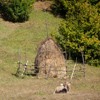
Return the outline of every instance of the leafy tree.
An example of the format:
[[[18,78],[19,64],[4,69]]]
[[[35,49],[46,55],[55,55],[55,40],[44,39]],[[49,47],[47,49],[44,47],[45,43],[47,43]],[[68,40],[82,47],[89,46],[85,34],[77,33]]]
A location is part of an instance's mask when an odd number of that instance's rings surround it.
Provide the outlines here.
[[[100,14],[100,2],[99,2],[95,5],[97,9],[99,14]]]
[[[54,2],[54,3],[52,7],[54,14],[58,15],[58,14],[64,17],[65,17],[65,16],[68,11],[69,8],[70,10],[70,7],[74,4],[78,2],[82,3],[87,2],[93,5],[95,5],[99,3],[100,3],[100,1],[98,0],[53,0]],[[74,8],[73,7],[73,9],[74,9]]]
[[[66,14],[72,5],[78,1],[79,0],[54,0],[54,3],[52,7],[54,14],[58,14],[62,16],[63,17],[65,17]],[[80,0],[80,2],[83,2],[85,0]]]
[[[67,49],[67,51],[69,51],[75,56],[73,57],[77,56],[80,57],[80,52],[84,52],[85,56],[85,58],[86,62],[92,65],[96,65],[96,66],[100,65],[100,17],[98,11],[95,6],[93,6],[87,2],[77,2],[74,0],[74,2],[67,2],[70,4],[67,4],[72,6],[68,6],[68,11],[67,11],[65,20],[62,22],[59,28],[59,32],[58,34],[54,34],[56,39],[60,45],[61,45],[64,50]],[[69,0],[65,0],[67,1]]]
[[[99,0],[89,0],[89,2],[93,5],[98,4],[96,3],[100,2]]]
[[[52,10],[54,14],[58,15],[58,14],[62,16],[63,17],[65,17],[67,10],[68,12],[68,8],[69,4],[68,6],[68,0],[54,0],[54,4],[52,5],[52,9],[54,10]]]
[[[22,22],[28,20],[30,11],[31,11],[32,5],[34,1],[35,0],[1,0],[0,2],[2,6],[2,14],[3,18],[6,18],[4,19],[9,20],[15,22]]]

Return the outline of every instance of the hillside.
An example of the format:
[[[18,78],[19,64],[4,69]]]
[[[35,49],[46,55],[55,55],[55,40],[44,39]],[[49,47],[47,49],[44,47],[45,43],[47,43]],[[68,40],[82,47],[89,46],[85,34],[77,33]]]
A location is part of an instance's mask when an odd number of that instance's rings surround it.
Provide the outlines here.
[[[18,62],[19,57],[18,52],[19,54],[19,49],[22,57],[23,58],[21,58],[24,63],[25,59],[25,54],[26,52],[27,60],[29,59],[29,62],[32,63],[34,62],[34,58],[36,54],[36,51],[40,43],[41,42],[47,37],[47,33],[49,34],[53,32],[57,31],[57,28],[61,19],[57,18],[56,18],[52,15],[48,13],[40,11],[33,11],[31,15],[31,17],[29,21],[24,23],[13,23],[5,21],[0,18],[0,63],[2,66],[2,67],[6,65],[5,70],[6,68],[10,70],[12,68],[8,68],[12,66],[13,70],[16,65],[17,60]]]
[[[54,95],[53,92],[56,86],[58,85],[65,80],[53,79],[47,79],[49,80],[42,79],[38,79],[35,77],[28,76],[23,79],[18,78],[13,75],[16,73],[17,66],[17,62],[21,57],[21,60],[24,64],[26,59],[28,60],[30,64],[33,64],[34,63],[34,59],[36,55],[39,44],[47,37],[47,33],[49,34],[53,32],[57,32],[58,27],[60,22],[62,19],[54,17],[51,13],[41,11],[41,9],[37,10],[33,10],[30,16],[30,20],[24,23],[10,23],[12,22],[4,21],[1,17],[0,20],[0,100],[58,100],[56,99],[63,100],[67,99],[70,100],[78,100],[76,99],[83,100],[99,100],[100,96],[100,69],[92,66],[86,66],[86,79],[82,78],[84,77],[80,77],[78,78],[73,80],[71,88],[71,91],[67,94]],[[19,54],[20,52],[20,56]]]

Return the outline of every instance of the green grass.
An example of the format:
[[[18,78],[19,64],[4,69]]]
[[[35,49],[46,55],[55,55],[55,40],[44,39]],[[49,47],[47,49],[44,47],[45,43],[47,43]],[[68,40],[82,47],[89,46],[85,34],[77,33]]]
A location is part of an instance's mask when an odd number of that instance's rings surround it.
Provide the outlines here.
[[[66,98],[69,100],[78,100],[76,99],[85,100],[99,100],[100,86],[100,69],[95,67],[89,66],[87,64],[86,69],[86,78],[85,80],[82,76],[72,80],[71,91],[67,96],[62,94],[63,95],[53,95],[53,92],[56,86],[65,81],[66,80],[54,79],[47,79],[49,80],[42,79],[38,79],[34,77],[30,76],[28,76],[23,79],[18,78],[13,75],[14,74],[16,73],[17,66],[17,62],[19,59],[19,52],[20,50],[21,58],[22,62],[25,63],[25,56],[26,54],[26,59],[29,60],[29,64],[33,64],[34,63],[34,59],[36,55],[38,47],[43,40],[47,37],[47,31],[49,35],[53,32],[57,32],[58,27],[60,22],[62,19],[54,17],[52,14],[40,11],[32,11],[31,17],[30,17],[29,21],[28,21],[24,23],[13,23],[5,21],[1,19],[0,20],[0,100],[40,100],[44,99],[49,100],[54,100],[58,99],[61,100],[65,100]],[[74,63],[71,64],[73,65],[69,64],[67,65],[73,67]],[[47,24],[47,30],[46,27],[46,22]]]
[[[29,21],[24,23],[14,23],[3,21],[4,20],[0,19],[0,63],[3,69],[11,71],[16,70],[14,70],[16,66],[16,62],[18,61],[18,53],[20,49],[21,58],[24,63],[25,59],[25,52],[27,57],[26,59],[29,60],[30,63],[33,63],[37,52],[38,47],[43,40],[47,37],[47,31],[49,35],[50,34],[53,32],[56,32],[61,19],[57,18],[56,18],[51,14],[40,11],[32,11]],[[47,23],[47,27],[46,29],[46,25]]]

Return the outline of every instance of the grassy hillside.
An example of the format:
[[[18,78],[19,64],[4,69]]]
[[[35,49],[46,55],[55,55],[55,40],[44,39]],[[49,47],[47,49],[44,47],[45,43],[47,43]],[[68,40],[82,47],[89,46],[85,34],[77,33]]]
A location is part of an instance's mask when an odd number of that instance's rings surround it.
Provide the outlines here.
[[[40,11],[33,11],[31,15],[31,17],[29,21],[24,23],[12,23],[4,21],[1,18],[0,21],[0,63],[2,68],[1,68],[2,70],[0,70],[2,73],[3,70],[3,69],[9,71],[7,72],[13,73],[14,69],[16,69],[16,62],[18,61],[19,57],[18,53],[20,49],[21,58],[23,63],[25,60],[25,55],[26,57],[26,59],[29,60],[29,63],[33,63],[34,62],[34,58],[36,55],[37,49],[40,43],[41,42],[47,37],[47,33],[50,34],[52,32],[57,31],[57,28],[59,24],[60,20],[61,19],[56,18],[52,15],[48,13]],[[47,23],[47,28],[46,26]],[[25,54],[26,52],[26,55]],[[3,72],[4,73],[5,71]]]
[[[0,18],[0,100],[45,100],[58,100],[56,99],[63,100],[67,99],[70,100],[78,100],[76,99],[83,100],[99,100],[100,96],[100,69],[95,67],[89,66],[87,64],[86,75],[86,79],[85,79],[82,77],[78,78],[73,80],[70,93],[68,94],[54,95],[53,92],[56,86],[58,85],[65,80],[53,79],[46,80],[44,79],[39,79],[32,77],[26,77],[25,79],[21,79],[14,76],[13,74],[15,74],[17,67],[17,61],[19,60],[19,56],[18,54],[20,50],[21,58],[22,62],[25,62],[25,57],[26,55],[26,59],[30,61],[28,62],[31,64],[33,64],[37,51],[37,49],[42,40],[43,40],[47,37],[47,33],[49,34],[53,32],[57,32],[58,27],[61,20],[60,18],[57,18],[52,15],[52,14],[40,11],[32,11],[32,13],[29,21],[24,23],[13,23],[5,21]],[[46,22],[47,24],[47,29],[46,26]]]

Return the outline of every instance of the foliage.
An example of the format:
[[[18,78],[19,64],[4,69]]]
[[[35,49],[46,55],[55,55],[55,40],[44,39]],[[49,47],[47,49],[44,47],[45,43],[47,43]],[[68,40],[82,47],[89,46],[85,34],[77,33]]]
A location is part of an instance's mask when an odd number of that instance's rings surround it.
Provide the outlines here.
[[[94,6],[93,6],[87,2],[73,2],[75,3],[70,2],[68,3],[72,6],[68,6],[68,10],[66,14],[66,18],[61,24],[59,28],[59,33],[54,35],[56,36],[55,37],[58,42],[62,47],[64,50],[66,49],[76,56],[80,57],[80,52],[84,52],[85,54],[85,58],[86,62],[92,65],[96,65],[96,66],[100,65],[100,23],[100,17],[97,8]]]
[[[54,14],[58,15],[58,14],[62,16],[63,17],[65,17],[66,14],[72,5],[78,2],[82,3],[87,2],[88,2],[93,5],[95,5],[99,3],[100,1],[98,0],[52,0],[54,1],[54,5],[53,3],[52,7]],[[73,8],[74,10],[74,7]],[[99,9],[100,9],[100,8],[99,7]]]
[[[99,15],[100,13],[100,2],[96,4],[96,8],[97,8]]]
[[[52,0],[35,0],[38,1],[54,1]]]
[[[15,22],[22,22],[28,20],[30,11],[31,11],[32,5],[34,1],[35,0],[1,0],[0,2],[2,6],[2,16],[7,20]]]
[[[93,5],[97,4],[99,1],[100,0],[89,0],[89,2]]]
[[[58,14],[64,17],[66,13],[68,10],[68,0],[54,0],[54,4],[52,5],[52,9],[54,10],[52,10],[54,14],[58,15]]]

